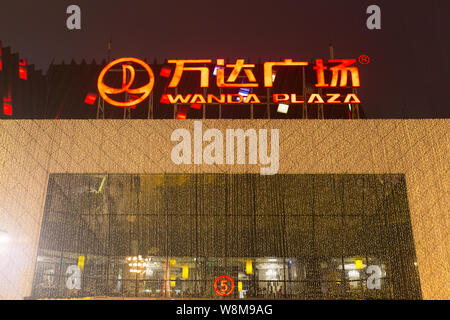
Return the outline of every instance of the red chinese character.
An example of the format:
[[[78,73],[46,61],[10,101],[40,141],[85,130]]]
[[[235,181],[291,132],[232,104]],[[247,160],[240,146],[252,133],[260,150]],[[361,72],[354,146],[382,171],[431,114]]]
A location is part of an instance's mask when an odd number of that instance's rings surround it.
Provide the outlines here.
[[[200,64],[211,63],[211,59],[205,59],[203,60],[168,60],[168,63],[175,63],[175,70],[172,78],[170,82],[168,87],[173,88],[177,87],[181,79],[183,71],[200,71],[201,75],[200,85],[203,89],[209,86],[209,70],[206,66],[196,67],[186,67],[185,64],[188,63],[193,63]]]
[[[360,87],[359,73],[358,68],[354,66],[350,67],[350,65],[356,62],[356,59],[332,59],[327,61],[330,63],[341,63],[335,66],[329,68],[332,73],[332,78],[329,86],[325,81],[324,70],[327,70],[327,67],[323,65],[323,59],[317,59],[314,69],[317,73],[317,82],[316,87],[337,87],[338,78],[341,73],[340,87],[347,87],[347,76],[349,71],[351,73],[352,83],[353,87]]]
[[[229,87],[240,87],[238,88],[247,87],[258,87],[258,84],[252,70],[249,68],[253,68],[256,66],[253,64],[244,64],[244,59],[237,59],[235,64],[227,64],[226,67],[229,68],[234,68],[225,83],[225,68],[217,68],[217,86],[222,88]],[[247,83],[233,83],[236,81],[242,70],[243,70],[249,82]],[[224,66],[224,59],[217,59],[217,66]]]
[[[284,61],[282,62],[265,62],[264,65],[264,86],[267,87],[272,87],[273,85],[273,66],[307,66],[309,62],[293,62],[292,59],[284,59]]]

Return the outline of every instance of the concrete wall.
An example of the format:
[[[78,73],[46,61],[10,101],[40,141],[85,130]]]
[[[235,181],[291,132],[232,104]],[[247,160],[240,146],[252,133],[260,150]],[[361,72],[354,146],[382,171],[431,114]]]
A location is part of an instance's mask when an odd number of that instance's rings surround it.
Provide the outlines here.
[[[193,121],[167,120],[4,120],[0,122],[0,229],[7,229],[10,241],[0,245],[0,299],[21,299],[30,294],[49,173],[121,173],[206,172],[259,173],[260,165],[174,165],[170,158],[170,152],[175,143],[170,141],[170,136],[175,128],[193,129]],[[449,198],[450,120],[437,120],[208,120],[203,122],[203,128],[217,128],[223,131],[227,128],[280,128],[280,173],[363,173],[367,174],[404,173],[406,177],[412,223],[423,295],[425,299],[450,299],[449,236]]]

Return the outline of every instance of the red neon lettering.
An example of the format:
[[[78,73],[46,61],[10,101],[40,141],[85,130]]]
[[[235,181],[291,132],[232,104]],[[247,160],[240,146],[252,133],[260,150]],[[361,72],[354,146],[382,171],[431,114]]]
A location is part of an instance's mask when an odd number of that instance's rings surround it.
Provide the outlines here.
[[[164,96],[166,96],[170,104],[178,104],[176,103],[184,104],[188,104],[192,95],[193,94],[189,94],[184,97],[180,94],[179,94],[174,97],[170,94],[168,94]]]
[[[228,87],[258,87],[255,76],[250,68],[254,68],[256,66],[253,64],[244,64],[244,59],[237,59],[235,64],[227,64],[226,68],[234,68],[225,83],[225,68],[218,68],[217,71],[217,86],[225,88]],[[248,79],[251,83],[234,83],[242,70],[243,70]],[[224,59],[217,59],[217,66],[224,66]]]
[[[272,74],[273,76],[273,67],[276,66],[307,66],[309,62],[295,62],[294,63],[292,59],[284,59],[284,61],[282,62],[265,62],[264,65],[264,86],[267,87],[272,87],[273,85]]]
[[[212,102],[214,99],[217,103],[224,104],[226,100],[226,95],[224,94],[220,94],[220,97],[218,97],[212,94],[208,94],[207,97],[207,103],[212,103]]]
[[[310,99],[309,97],[308,103],[324,103],[324,101],[320,95],[315,93],[313,94],[311,94]]]
[[[338,94],[325,94],[330,97],[327,101],[327,103],[331,103],[329,104],[336,103],[341,103],[341,101],[337,100],[340,96],[339,92]]]
[[[289,101],[289,95],[287,94],[273,94],[273,99],[274,103]]]
[[[193,104],[198,103],[203,104],[207,103],[206,102],[204,98],[201,94],[194,94],[194,95],[191,100],[190,103]]]
[[[360,101],[359,99],[356,95],[356,94],[351,93],[353,94],[347,94],[346,99],[345,97],[344,103],[360,103]]]
[[[296,94],[291,94],[291,103],[296,104],[304,103],[304,101],[302,100],[297,100]]]
[[[250,94],[244,99],[244,103],[252,103],[257,104],[261,103],[260,99],[255,95],[257,94]]]
[[[338,79],[340,72],[341,76],[340,87],[344,87],[347,86],[347,75],[349,71],[351,73],[352,85],[354,87],[359,87],[360,85],[358,68],[353,66],[354,67],[348,67],[352,64],[356,62],[356,59],[333,59],[328,61],[331,63],[341,63],[338,65],[329,68],[332,72],[332,78],[330,86],[336,88]]]
[[[211,63],[212,59],[205,59],[203,60],[168,60],[168,63],[175,63],[175,70],[172,78],[170,82],[168,87],[173,88],[177,87],[181,79],[182,75],[184,71],[200,71],[201,76],[200,81],[200,85],[203,89],[209,86],[209,69],[206,67],[186,67],[185,64],[190,63],[202,64]]]

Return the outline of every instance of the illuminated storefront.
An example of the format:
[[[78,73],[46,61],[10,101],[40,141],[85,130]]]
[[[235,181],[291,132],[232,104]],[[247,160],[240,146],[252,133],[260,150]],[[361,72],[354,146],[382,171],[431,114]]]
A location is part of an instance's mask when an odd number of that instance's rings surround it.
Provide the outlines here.
[[[230,298],[313,299],[419,299],[421,295],[404,178],[400,175],[278,175],[274,176],[211,174],[99,175],[81,175],[59,174],[50,176],[31,298],[62,298],[92,296],[174,298],[219,298],[211,285],[219,275],[229,275],[237,285]]]

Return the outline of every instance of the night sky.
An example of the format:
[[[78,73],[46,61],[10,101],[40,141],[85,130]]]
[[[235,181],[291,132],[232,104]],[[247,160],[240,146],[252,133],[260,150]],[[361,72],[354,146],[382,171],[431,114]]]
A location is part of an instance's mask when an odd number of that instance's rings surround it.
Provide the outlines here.
[[[56,0],[1,0],[0,5],[0,41],[45,72],[53,58],[56,62],[86,59],[89,63],[94,58],[98,61],[107,57],[107,43],[110,37],[113,43],[112,58],[131,56],[161,61],[166,58],[260,58],[264,61],[268,59],[292,58],[302,61],[318,58],[328,58],[330,42],[334,45],[336,58],[357,58],[364,53],[372,59],[369,64],[360,66],[361,86],[359,92],[367,118],[449,118],[450,112],[450,34],[450,0],[405,1],[325,0],[304,1],[300,0],[252,1],[238,0],[215,1],[123,0],[68,1]],[[71,4],[80,5],[82,12],[82,30],[71,31],[66,28],[66,7]],[[374,3],[381,7],[382,30],[367,30],[366,25],[366,7]]]

